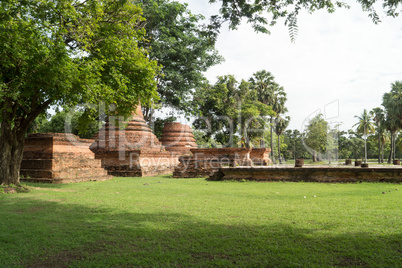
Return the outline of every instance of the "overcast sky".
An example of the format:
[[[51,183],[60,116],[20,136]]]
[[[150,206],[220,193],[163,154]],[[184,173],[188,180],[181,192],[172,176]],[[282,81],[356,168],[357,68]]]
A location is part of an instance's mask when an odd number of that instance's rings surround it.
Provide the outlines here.
[[[379,13],[382,23],[374,25],[366,13],[362,12],[361,7],[354,4],[350,10],[339,9],[335,13],[317,12],[312,14],[302,13],[298,19],[299,32],[295,43],[291,42],[287,27],[283,25],[283,20],[271,29],[271,35],[255,33],[250,26],[244,23],[235,31],[229,31],[227,25],[222,28],[216,47],[224,58],[225,62],[210,69],[206,74],[211,83],[216,82],[216,77],[221,75],[232,74],[239,80],[243,79],[247,80],[254,72],[265,69],[273,74],[277,83],[284,87],[288,98],[287,105],[291,119],[289,128],[301,130],[303,123],[307,122],[312,113],[320,110],[330,122],[342,122],[340,129],[348,130],[358,121],[353,117],[362,113],[365,108],[370,110],[381,105],[383,93],[390,91],[390,84],[397,80],[402,80],[402,16],[395,19],[383,16],[382,9]],[[218,12],[219,5],[208,4],[208,0],[179,0],[189,4],[189,9],[195,14],[202,14],[207,17]]]

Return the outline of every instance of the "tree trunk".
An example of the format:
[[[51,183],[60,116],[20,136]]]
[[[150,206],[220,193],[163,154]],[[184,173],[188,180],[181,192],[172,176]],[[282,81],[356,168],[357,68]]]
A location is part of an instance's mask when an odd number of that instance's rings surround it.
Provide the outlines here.
[[[0,137],[0,185],[18,184],[20,177],[20,169],[23,153],[24,144],[25,138],[25,134],[19,134],[15,133],[11,127],[3,123],[2,125]]]
[[[332,154],[330,150],[329,150],[327,154],[328,158],[328,164],[329,164],[333,163],[330,161],[332,161],[331,157],[332,159]]]
[[[397,133],[395,132],[396,133],[392,136],[394,136],[393,147],[394,147],[393,152],[393,161],[397,160],[396,159],[396,139]]]
[[[390,153],[388,159],[388,164],[391,164],[391,161],[393,153],[393,134],[391,131],[391,148]]]
[[[365,144],[365,158],[364,163],[367,163],[367,142],[366,141],[367,139],[366,136],[364,140]]]
[[[378,134],[378,162],[380,165],[381,161],[381,144],[380,135],[380,131]]]
[[[273,142],[273,118],[271,115],[270,122],[270,142],[271,154],[271,158],[274,164],[276,164],[275,158],[274,157]]]
[[[278,152],[279,164],[282,164],[281,158],[280,143],[280,135],[278,135]]]

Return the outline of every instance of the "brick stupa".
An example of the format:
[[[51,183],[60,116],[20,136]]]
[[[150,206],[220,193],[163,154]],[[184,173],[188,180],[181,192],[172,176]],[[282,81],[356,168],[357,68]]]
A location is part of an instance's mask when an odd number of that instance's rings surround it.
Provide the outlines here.
[[[197,148],[196,140],[194,138],[192,130],[189,126],[176,122],[174,123],[165,123],[162,136],[160,140],[167,151],[174,152],[181,155],[191,155],[190,149]]]
[[[87,139],[81,139],[72,134],[58,133],[39,133],[35,134],[29,134],[25,141],[23,157],[20,173],[22,177],[20,181],[37,182],[62,183],[89,181],[100,181],[110,179],[113,177],[108,175],[106,170],[102,168],[100,160],[95,159],[94,153],[89,150],[89,145],[94,141]]]
[[[95,137],[95,142],[89,147],[95,154],[96,159],[101,159],[103,167],[107,170],[110,175],[125,177],[136,177],[149,176],[172,173],[174,168],[178,163],[178,158],[177,154],[165,150],[161,143],[148,126],[144,120],[140,105],[138,105],[135,113],[124,129],[120,129],[111,122],[107,122]]]

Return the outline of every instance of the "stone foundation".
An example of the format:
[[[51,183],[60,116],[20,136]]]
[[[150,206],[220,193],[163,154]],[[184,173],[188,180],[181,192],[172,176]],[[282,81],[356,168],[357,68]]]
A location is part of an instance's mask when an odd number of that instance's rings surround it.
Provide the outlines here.
[[[180,157],[179,160],[179,165],[174,169],[173,177],[178,178],[186,178],[205,177],[210,176],[220,168],[224,166],[230,166],[234,167],[239,166],[250,166],[256,163],[262,165],[266,165],[271,162],[268,156],[271,149],[265,148],[257,149],[235,148],[210,148],[208,149],[190,149],[192,156]]]
[[[81,139],[72,134],[58,133],[41,133],[39,134],[29,134],[25,141],[23,157],[20,173],[22,177],[20,181],[32,182],[67,183],[71,182],[92,181],[100,181],[113,178],[107,174],[107,171],[102,168],[100,160],[95,159],[94,154],[89,150],[89,146],[94,140],[89,140]]]
[[[178,156],[170,152],[155,152],[157,153],[144,152],[141,150],[132,150],[130,151],[126,150],[125,152],[113,151],[97,152],[97,158],[102,159],[102,167],[108,171],[108,174],[119,177],[137,177],[154,176],[173,173],[174,168],[179,164]]]
[[[302,181],[309,182],[327,182],[331,183],[346,182],[389,182],[398,183],[402,182],[402,168],[387,168],[381,167],[369,168],[353,167],[349,168],[343,167],[305,167],[301,168],[287,167],[245,167],[227,168],[223,167],[207,179],[219,181],[224,180],[241,180],[264,181],[281,181],[298,182]]]

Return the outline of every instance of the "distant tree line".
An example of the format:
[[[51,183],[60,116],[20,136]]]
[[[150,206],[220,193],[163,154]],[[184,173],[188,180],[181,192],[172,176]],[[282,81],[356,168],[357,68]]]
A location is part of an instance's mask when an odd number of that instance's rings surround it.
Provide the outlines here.
[[[337,131],[329,127],[327,122],[319,115],[311,120],[305,132],[301,133],[297,130],[287,130],[284,134],[285,138],[284,142],[287,146],[284,156],[288,159],[301,158],[311,158],[315,161],[319,161],[325,151],[324,159],[329,159],[333,158],[338,159],[377,159],[377,163],[392,163],[393,160],[402,158],[402,137],[401,133],[402,125],[402,81],[395,81],[391,86],[391,90],[383,95],[382,102],[382,107],[378,107],[374,108],[369,111],[365,109],[361,115],[354,117],[359,121],[353,126],[354,128],[347,131]],[[309,147],[314,149],[314,151],[310,151],[303,145],[303,141]]]

